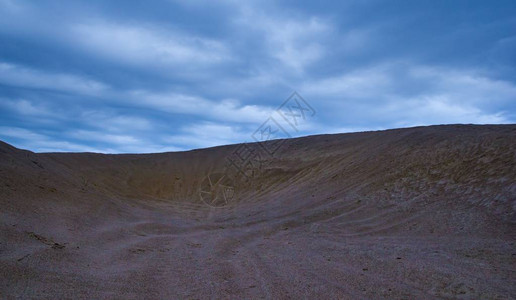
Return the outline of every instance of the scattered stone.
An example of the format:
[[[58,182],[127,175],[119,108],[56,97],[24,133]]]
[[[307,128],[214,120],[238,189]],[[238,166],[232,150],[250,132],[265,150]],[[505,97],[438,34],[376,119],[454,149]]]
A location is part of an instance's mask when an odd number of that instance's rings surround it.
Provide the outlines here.
[[[17,260],[17,261],[21,261],[29,256],[30,256],[30,254],[26,254],[26,255],[18,259]]]
[[[202,248],[202,244],[200,243],[187,243],[188,246],[196,248]]]
[[[61,249],[65,248],[65,246],[57,243],[53,243],[55,244],[51,246],[53,247],[51,248],[56,249]]]
[[[62,249],[66,246],[55,242],[51,239],[44,237],[33,232],[27,232],[28,236],[39,241],[47,245],[51,246],[52,249]]]

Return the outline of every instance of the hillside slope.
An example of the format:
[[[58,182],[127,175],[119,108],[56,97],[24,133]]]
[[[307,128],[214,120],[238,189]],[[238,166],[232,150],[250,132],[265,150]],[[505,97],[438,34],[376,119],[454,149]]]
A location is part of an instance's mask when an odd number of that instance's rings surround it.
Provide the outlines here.
[[[0,271],[0,295],[7,297],[45,298],[64,297],[94,298],[125,297],[150,298],[248,298],[252,297],[291,298],[320,296],[347,298],[458,298],[514,298],[516,220],[516,125],[447,125],[345,134],[313,136],[258,144],[233,145],[175,153],[110,155],[87,153],[32,153],[0,142]],[[264,150],[277,149],[272,155]]]

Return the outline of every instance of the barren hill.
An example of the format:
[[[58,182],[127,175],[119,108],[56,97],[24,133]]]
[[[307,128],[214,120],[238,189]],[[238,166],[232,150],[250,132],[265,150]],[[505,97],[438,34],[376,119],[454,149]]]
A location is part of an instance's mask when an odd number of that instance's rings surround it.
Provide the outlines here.
[[[241,144],[182,152],[151,154],[34,153],[0,142],[0,297],[5,298],[289,298],[309,297],[350,298],[516,298],[516,263],[516,125],[447,125],[344,134],[314,136],[255,144]]]

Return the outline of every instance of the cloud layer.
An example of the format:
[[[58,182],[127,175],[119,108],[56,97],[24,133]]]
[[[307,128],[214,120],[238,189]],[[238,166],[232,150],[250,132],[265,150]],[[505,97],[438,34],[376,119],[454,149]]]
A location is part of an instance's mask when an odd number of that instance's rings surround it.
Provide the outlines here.
[[[132,1],[101,3],[86,1],[48,1],[32,2],[0,0],[0,138],[16,146],[36,151],[93,151],[114,153],[176,151],[253,140],[252,135],[269,117],[273,117],[291,136],[449,123],[514,123],[516,119],[516,4],[512,1],[498,1],[496,5],[481,1],[345,1],[341,2],[243,1],[158,1],[148,4]],[[291,128],[276,110],[295,90],[315,111],[315,116],[303,119],[296,129]]]

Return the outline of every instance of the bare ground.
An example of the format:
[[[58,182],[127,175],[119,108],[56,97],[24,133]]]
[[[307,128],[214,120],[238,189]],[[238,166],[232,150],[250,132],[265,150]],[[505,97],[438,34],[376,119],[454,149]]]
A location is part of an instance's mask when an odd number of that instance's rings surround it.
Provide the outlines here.
[[[138,155],[111,155],[84,153],[31,153],[0,142],[0,298],[267,298],[333,298],[356,299],[394,298],[401,299],[463,298],[516,299],[516,230],[516,125],[446,125],[349,134],[325,135],[286,140],[274,155],[262,155],[261,168],[246,182],[232,179],[228,184],[233,187],[234,195],[223,202],[209,202],[198,192],[206,185],[206,176],[222,176],[225,165],[239,145],[234,145],[184,152]]]

